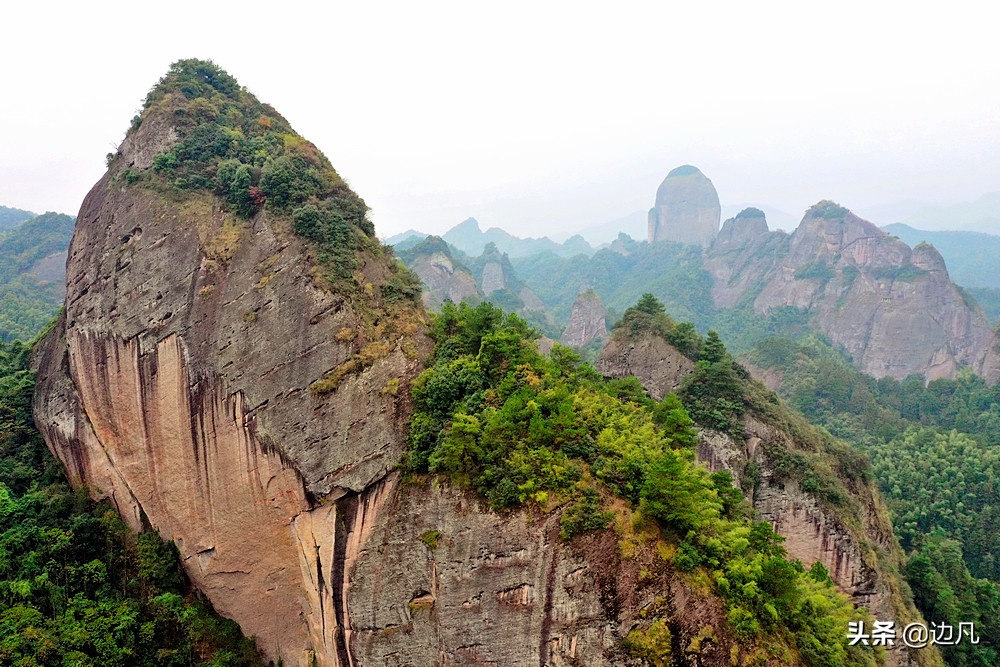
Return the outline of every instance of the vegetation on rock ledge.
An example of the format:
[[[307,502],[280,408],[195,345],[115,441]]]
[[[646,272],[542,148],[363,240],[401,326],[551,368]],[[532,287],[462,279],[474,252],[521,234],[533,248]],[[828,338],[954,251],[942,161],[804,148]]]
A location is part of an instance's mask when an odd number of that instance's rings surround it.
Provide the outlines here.
[[[191,59],[176,62],[146,97],[144,110],[131,132],[147,122],[160,122],[177,133],[177,142],[154,157],[151,173],[127,169],[120,173],[127,183],[147,179],[151,183],[159,182],[174,191],[211,190],[237,215],[247,219],[263,209],[289,219],[295,233],[315,245],[317,261],[331,281],[340,288],[350,288],[360,252],[389,258],[391,276],[380,286],[384,301],[415,300],[419,297],[419,282],[376,240],[365,202],[350,188],[316,146],[299,136],[273,108],[260,102],[227,73],[210,61]]]
[[[497,510],[532,505],[549,512],[562,507],[562,534],[566,538],[610,525],[612,498],[620,498],[654,526],[665,549],[658,563],[660,577],[678,570],[705,581],[726,601],[729,623],[737,636],[793,663],[798,655],[806,665],[873,665],[879,658],[870,648],[848,647],[844,634],[848,621],[866,618],[836,590],[821,566],[807,572],[798,561],[787,561],[781,541],[768,524],[750,520],[748,507],[727,473],[711,474],[694,461],[695,438],[692,421],[677,396],[669,395],[660,402],[651,401],[634,378],[607,382],[570,350],[556,344],[548,356],[540,355],[532,340],[536,335],[524,321],[485,302],[476,307],[446,303],[432,327],[436,345],[432,366],[413,383],[414,413],[410,421],[408,471],[442,475],[456,485],[474,488]],[[659,660],[668,617],[627,641],[637,657]],[[701,344],[721,362],[732,361],[717,338]],[[640,307],[656,311],[655,304],[647,301]]]
[[[948,665],[996,665],[1000,657],[1000,553],[996,537],[1000,529],[1000,388],[967,371],[952,379],[939,379],[928,383],[917,375],[898,381],[888,377],[876,379],[858,372],[826,342],[811,336],[800,342],[778,339],[762,340],[749,358],[755,365],[781,373],[781,391],[794,407],[835,434],[871,454],[874,475],[892,514],[894,530],[909,558],[904,571],[917,605],[927,620],[957,626],[962,622],[975,622],[983,641],[976,646],[968,642],[942,649]]]

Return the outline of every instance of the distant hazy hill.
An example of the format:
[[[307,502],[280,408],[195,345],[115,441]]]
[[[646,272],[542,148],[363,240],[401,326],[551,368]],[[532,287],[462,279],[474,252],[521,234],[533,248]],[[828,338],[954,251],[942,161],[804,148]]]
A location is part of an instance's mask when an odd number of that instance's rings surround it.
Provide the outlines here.
[[[1000,234],[1000,192],[986,193],[975,201],[942,206],[925,206],[900,221],[910,226],[922,229],[955,230],[962,230],[982,232],[993,234]]]
[[[927,231],[914,228],[906,224],[898,223],[882,227],[886,232],[896,236],[912,248],[921,242],[927,242],[934,246],[944,258],[951,278],[961,286],[971,288],[1000,288],[1000,236],[970,231]]]
[[[28,220],[10,230],[0,241],[0,339],[7,341],[17,338],[30,339],[55,316],[64,297],[66,255],[74,225],[74,219],[70,216],[54,213],[47,213]]]
[[[1000,289],[996,288],[967,288],[967,290],[980,305],[983,309],[989,321],[995,324],[1000,322]]]
[[[648,214],[646,210],[634,212],[620,218],[579,231],[579,235],[591,244],[596,247],[602,244],[611,243],[618,237],[619,233],[624,233],[637,240],[644,240],[647,236]]]
[[[428,237],[426,233],[411,229],[383,240],[385,244],[401,250],[401,246],[412,247],[421,240]]]
[[[36,214],[29,211],[19,209],[0,206],[0,232],[7,230],[15,226],[24,221],[36,216]]]
[[[593,249],[584,238],[578,235],[571,237],[561,244],[546,237],[536,238],[519,238],[497,227],[488,228],[484,233],[475,218],[469,218],[453,228],[443,235],[443,239],[466,254],[473,257],[479,256],[490,243],[494,244],[498,250],[512,258],[529,256],[545,252],[552,252],[559,256],[567,257],[579,254],[593,254]]]
[[[796,228],[801,218],[766,204],[752,203],[745,203],[740,205],[724,204],[722,207],[722,219],[725,220],[734,217],[741,212],[751,207],[763,211],[765,215],[770,228],[790,231]]]

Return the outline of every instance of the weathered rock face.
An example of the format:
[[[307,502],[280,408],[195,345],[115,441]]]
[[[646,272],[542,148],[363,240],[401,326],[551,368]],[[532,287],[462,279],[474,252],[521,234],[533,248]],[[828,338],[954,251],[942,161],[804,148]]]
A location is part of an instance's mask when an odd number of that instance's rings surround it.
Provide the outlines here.
[[[595,339],[603,339],[607,337],[607,330],[605,310],[600,298],[594,290],[587,290],[578,295],[574,302],[570,320],[560,339],[560,343],[573,347],[582,348]]]
[[[646,557],[621,558],[615,533],[607,531],[565,543],[558,535],[559,515],[526,510],[496,515],[461,493],[423,485],[403,485],[393,470],[403,453],[410,384],[429,348],[416,307],[395,315],[413,320],[390,337],[379,324],[386,312],[364,308],[390,273],[389,256],[360,253],[354,278],[360,288],[348,298],[318,278],[311,247],[291,232],[290,220],[263,211],[244,220],[231,215],[206,191],[165,198],[157,188],[123,183],[178,140],[167,115],[146,115],[122,146],[120,154],[83,203],[68,258],[66,311],[36,357],[35,421],[75,486],[88,485],[93,496],[108,498],[134,529],[150,526],[177,544],[185,571],[219,612],[239,622],[266,655],[287,665],[328,667],[443,664],[636,664],[622,652],[622,639],[652,607],[669,616],[679,646],[685,646],[706,626],[717,637],[697,658],[699,665],[728,665],[734,643],[719,599],[695,593],[668,570],[639,576],[659,558],[651,544]],[[355,358],[366,358],[325,394],[309,388]]]
[[[394,500],[376,520],[372,533],[378,536],[358,558],[351,584],[352,605],[366,610],[364,616],[353,615],[356,664],[467,665],[639,665],[622,651],[621,639],[643,616],[638,612],[668,600],[680,644],[685,647],[704,626],[713,628],[720,640],[701,654],[699,665],[728,665],[733,641],[724,622],[725,612],[720,603],[697,596],[679,580],[671,577],[667,586],[642,580],[637,560],[622,559],[613,533],[594,534],[568,544],[559,538],[558,517],[519,512],[506,516],[481,511],[475,498],[450,489],[421,487],[393,495]]]
[[[446,299],[458,304],[465,299],[481,299],[483,295],[479,289],[471,272],[465,267],[454,260],[445,242],[437,237],[428,237],[406,253],[407,265],[421,280],[425,288],[421,298],[426,309],[438,310]]]
[[[927,244],[914,250],[832,202],[821,202],[808,211],[798,229],[789,237],[780,232],[769,232],[753,219],[729,221],[706,255],[706,268],[714,275],[713,297],[717,306],[729,308],[744,298],[752,298],[755,312],[766,313],[785,305],[810,311],[817,327],[848,353],[861,370],[876,377],[890,376],[899,380],[915,372],[930,379],[953,376],[964,365],[992,381],[1000,378],[994,335],[981,310],[952,283],[939,253]]]
[[[773,269],[776,258],[786,255],[790,237],[783,232],[769,232],[764,213],[756,209],[746,209],[724,223],[720,232],[705,255],[705,267],[713,276],[712,298],[718,308],[727,308],[735,306],[746,292],[756,285]]]
[[[75,485],[88,484],[97,495],[109,497],[132,528],[141,528],[144,516],[165,538],[176,541],[189,576],[220,612],[237,620],[268,654],[292,664],[307,664],[314,651],[320,665],[332,665],[347,614],[342,600],[335,601],[340,614],[324,613],[336,580],[314,578],[313,561],[326,557],[313,543],[333,540],[340,498],[364,495],[396,465],[402,452],[405,387],[420,367],[397,345],[362,373],[347,377],[332,396],[316,399],[307,387],[367,344],[364,324],[345,299],[312,284],[308,250],[280,224],[263,213],[239,227],[209,199],[192,199],[183,206],[169,204],[147,189],[120,187],[107,175],[85,199],[70,252],[66,312],[40,358],[35,420]],[[312,509],[318,496],[333,502]],[[231,246],[220,247],[221,240],[235,236]]]
[[[596,363],[596,368],[604,377],[613,378],[637,377],[652,398],[659,401],[667,394],[676,390],[682,381],[694,368],[694,363],[666,341],[658,336],[646,336],[633,340],[620,336],[613,336],[602,349]]]
[[[693,166],[685,165],[672,170],[658,188],[654,207],[650,210],[648,220],[648,239],[650,243],[662,241],[708,246],[719,230],[721,207],[717,193],[711,181]]]
[[[512,269],[508,258],[500,252],[494,243],[488,243],[478,261],[480,267],[478,275],[480,289],[487,296],[495,292],[507,289],[511,286],[511,279]]]
[[[901,552],[893,534],[887,512],[877,490],[859,477],[849,486],[860,511],[856,517],[847,510],[834,511],[815,496],[803,490],[796,480],[779,475],[768,454],[775,451],[794,451],[801,448],[787,432],[748,414],[743,420],[744,440],[736,441],[731,436],[706,429],[701,431],[697,458],[712,471],[725,470],[731,473],[737,486],[742,487],[761,519],[769,521],[777,532],[785,538],[784,546],[790,557],[799,559],[808,567],[816,562],[823,563],[840,589],[858,604],[868,607],[876,619],[907,623],[919,619],[919,612],[900,594],[898,576],[885,571],[886,562],[900,562]],[[639,379],[651,397],[658,400],[677,388],[694,367],[693,363],[660,337],[648,334],[633,340],[613,336],[600,355],[596,368],[607,378],[634,376]],[[906,651],[898,648],[889,652],[889,665],[941,665],[937,651]],[[888,554],[889,561],[880,561],[878,553]]]

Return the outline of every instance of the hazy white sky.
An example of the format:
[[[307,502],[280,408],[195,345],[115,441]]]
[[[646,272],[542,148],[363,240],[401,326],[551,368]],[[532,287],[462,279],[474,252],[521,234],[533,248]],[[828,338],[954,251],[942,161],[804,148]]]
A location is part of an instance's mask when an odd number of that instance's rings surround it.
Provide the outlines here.
[[[525,2],[269,3],[172,0],[167,2],[23,3],[3,8],[0,83],[0,205],[75,213],[150,88],[175,59],[211,58],[290,120],[296,129],[319,146],[369,205],[378,231],[383,237],[411,227],[439,233],[468,217],[532,236],[592,226],[651,206],[658,184],[672,167],[694,163],[714,181],[723,203],[763,202],[797,215],[819,199],[832,198],[860,213],[903,199],[952,203],[1000,189],[1000,68],[990,3],[848,2],[716,2],[602,3]]]

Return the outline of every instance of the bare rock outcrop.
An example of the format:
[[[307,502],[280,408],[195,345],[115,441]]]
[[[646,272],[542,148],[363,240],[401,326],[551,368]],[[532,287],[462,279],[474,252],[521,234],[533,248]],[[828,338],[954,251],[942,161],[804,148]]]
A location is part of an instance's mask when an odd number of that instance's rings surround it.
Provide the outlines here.
[[[483,253],[478,260],[478,283],[483,293],[488,296],[495,292],[511,288],[513,282],[512,277],[513,270],[506,255],[500,252],[496,245],[491,242],[486,245]]]
[[[403,253],[408,266],[421,280],[425,288],[422,295],[423,305],[430,310],[438,310],[446,299],[456,304],[466,299],[481,299],[483,295],[470,271],[463,265],[455,261],[446,243],[438,237],[429,236],[412,248]]]
[[[726,220],[705,256],[705,267],[713,275],[712,298],[717,308],[728,308],[736,306],[743,295],[753,288],[772,270],[777,259],[787,253],[789,238],[784,232],[769,232],[764,213],[758,209],[749,208],[742,211],[733,218]]]
[[[648,239],[650,243],[662,241],[708,246],[719,230],[721,207],[718,195],[712,182],[698,168],[688,165],[684,165],[671,170],[657,190],[655,203],[648,216]]]
[[[940,254],[926,243],[914,249],[832,202],[821,202],[810,209],[793,235],[769,231],[753,218],[730,220],[705,256],[705,265],[713,277],[713,298],[718,307],[729,307],[750,298],[754,311],[765,314],[786,306],[808,311],[814,324],[836,345],[842,347],[862,371],[877,377],[887,376],[900,379],[915,373],[931,379],[954,376],[960,367],[968,367],[992,381],[1000,378],[994,334],[981,310],[950,279]]]
[[[579,348],[584,347],[595,340],[601,340],[607,337],[607,327],[605,310],[600,298],[594,290],[590,289],[578,295],[574,302],[570,320],[560,339],[563,345]]]
[[[604,377],[613,378],[637,377],[652,398],[659,401],[668,393],[676,391],[682,381],[694,368],[694,362],[687,358],[665,340],[657,336],[643,336],[633,339],[618,334],[613,336],[602,349],[596,363],[596,368]]]

